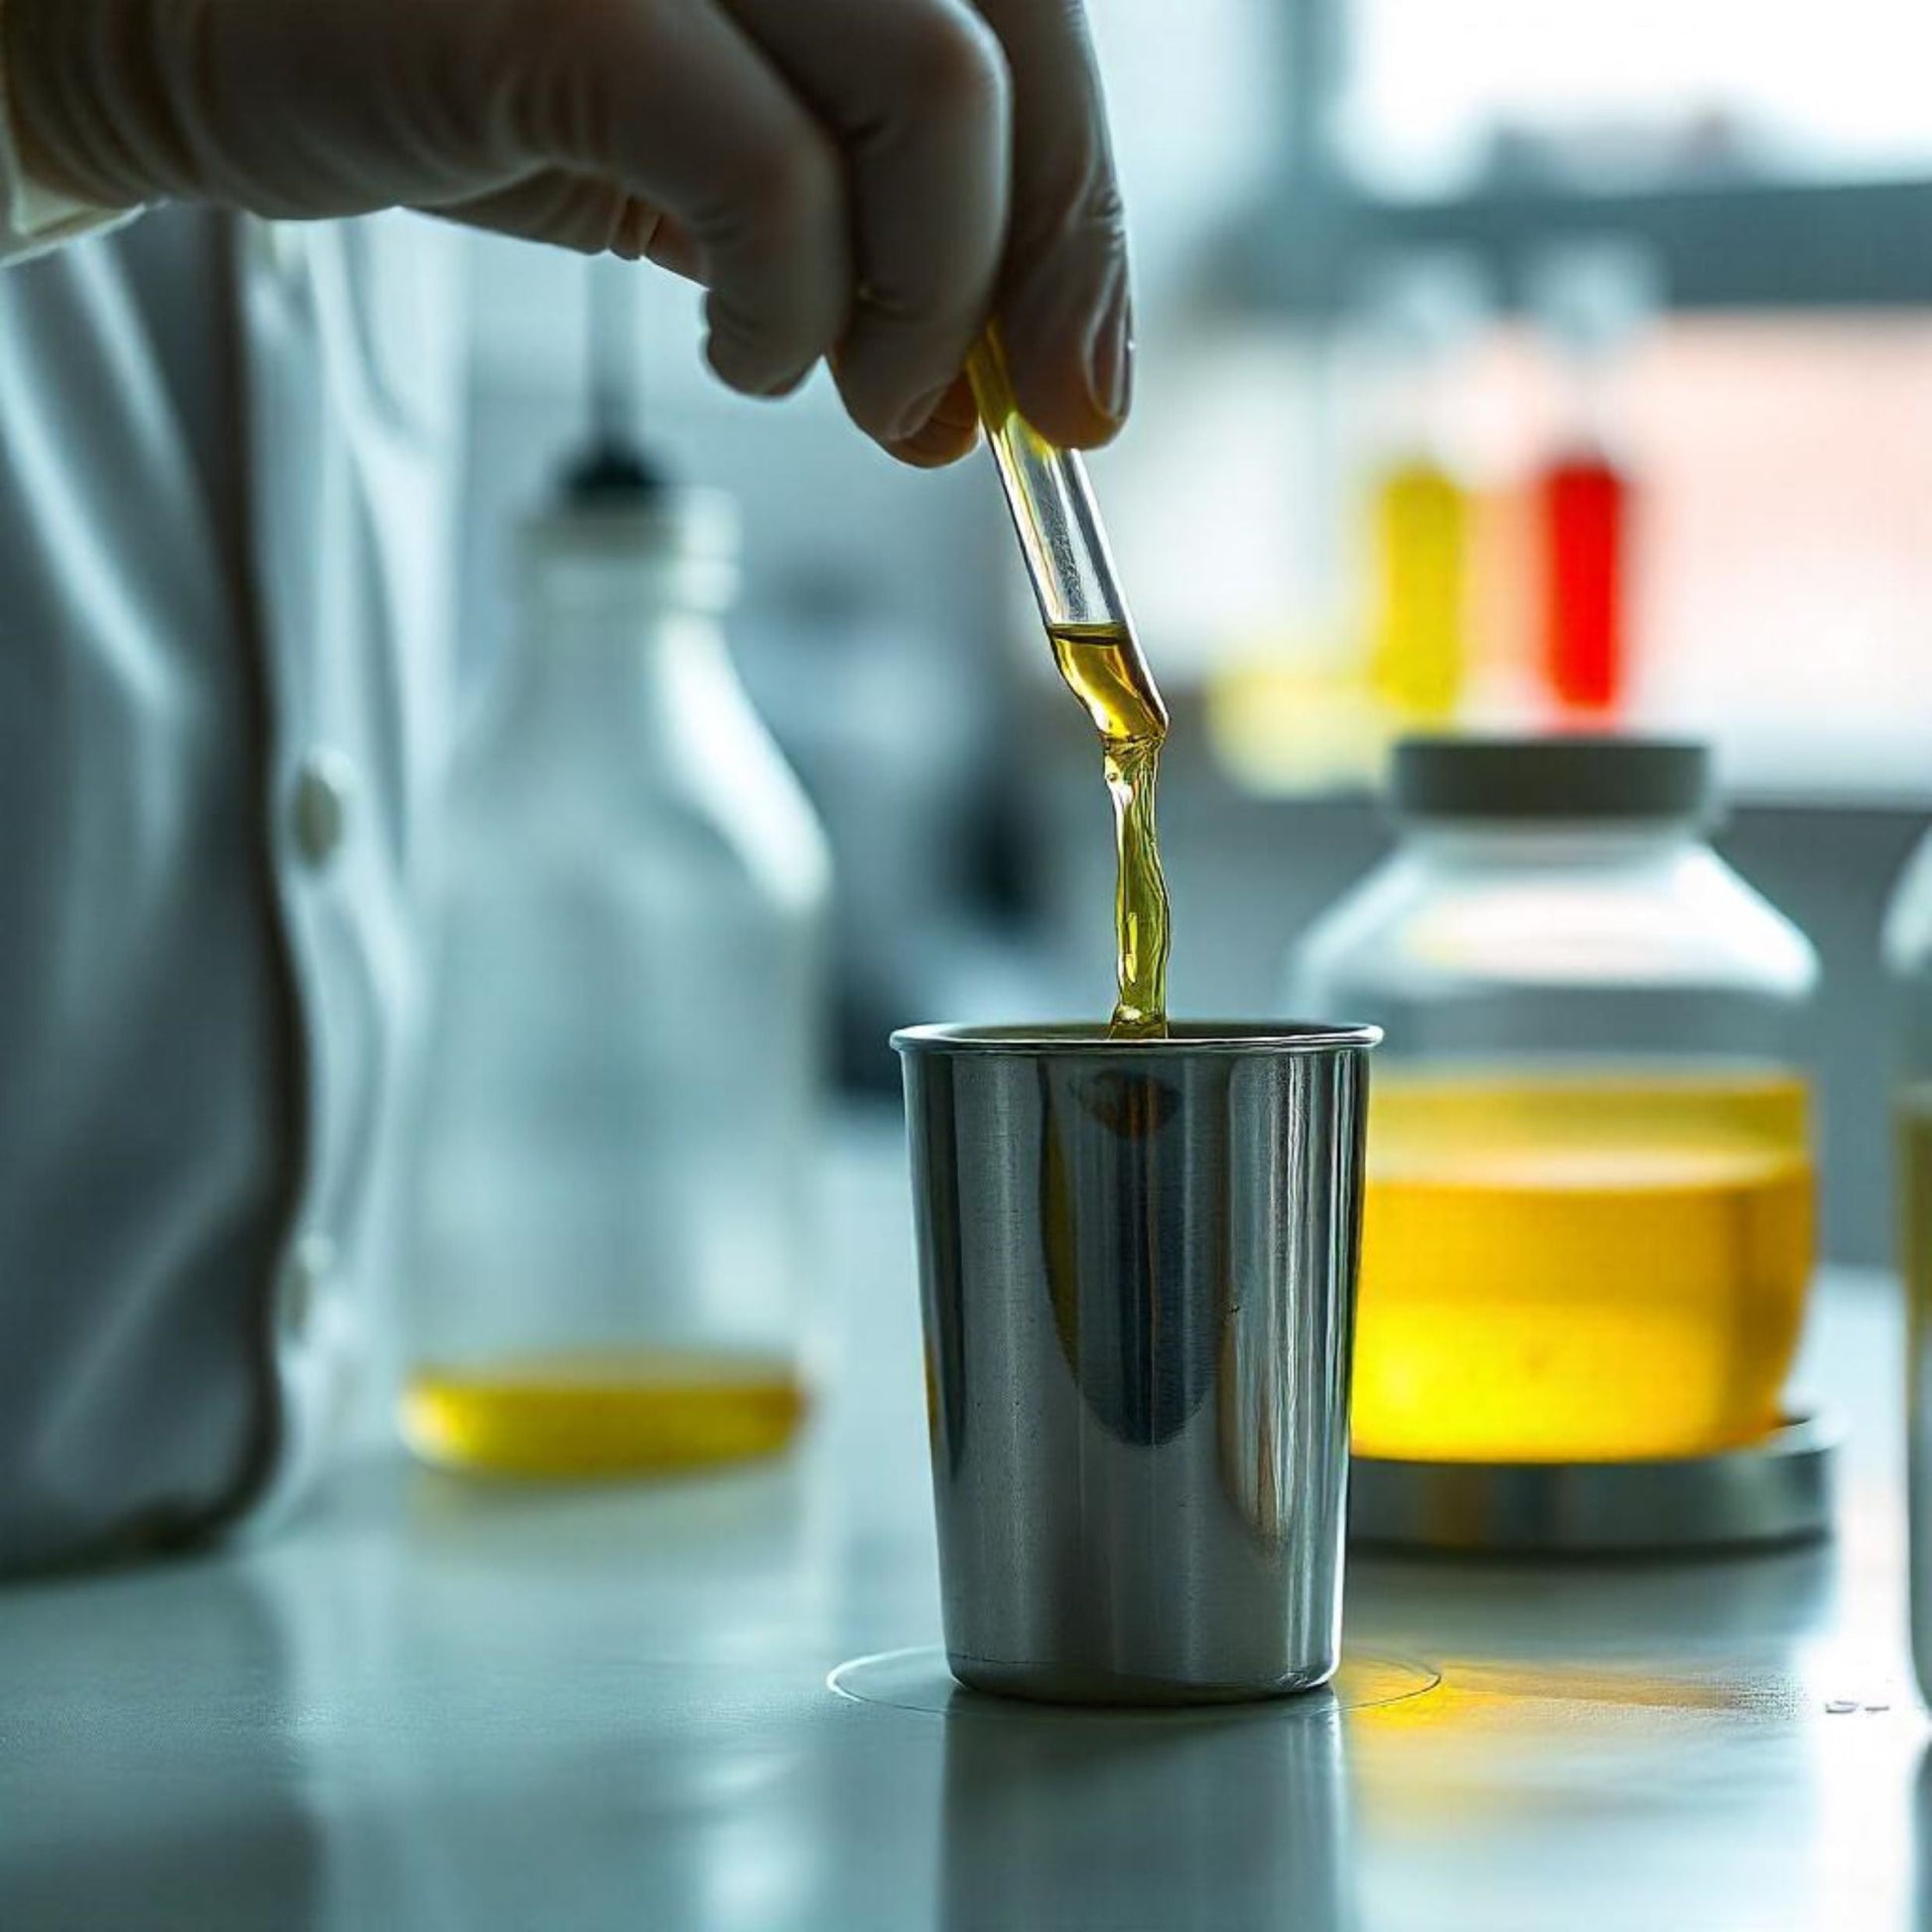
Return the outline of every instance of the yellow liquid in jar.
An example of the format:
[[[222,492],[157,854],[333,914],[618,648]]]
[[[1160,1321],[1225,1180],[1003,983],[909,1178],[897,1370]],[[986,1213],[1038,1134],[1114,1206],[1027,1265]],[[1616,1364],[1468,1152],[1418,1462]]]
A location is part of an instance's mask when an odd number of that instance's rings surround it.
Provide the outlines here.
[[[1445,471],[1420,460],[1397,467],[1383,477],[1374,496],[1374,513],[1378,606],[1370,675],[1376,692],[1401,717],[1414,722],[1443,722],[1455,714],[1465,674],[1464,612],[1468,516],[1464,492]]]
[[[1749,1442],[1776,1425],[1780,1391],[1798,1342],[1814,1248],[1814,1190],[1804,1082],[1788,1073],[1588,1076],[1472,1071],[1454,1075],[1378,1073],[1373,1083],[1353,1399],[1353,1447],[1363,1455],[1438,1460],[1617,1460],[1697,1454]]]
[[[672,1470],[772,1453],[788,1443],[805,1414],[805,1394],[791,1366],[782,1359],[665,1350],[516,1357],[471,1364],[421,1367],[410,1376],[401,1401],[402,1431],[411,1449],[427,1461],[479,1473],[551,1478],[611,1477]]]
[[[1114,807],[1117,855],[1116,918],[1117,998],[1110,1031],[1126,1036],[1161,1037],[1167,1034],[1166,975],[1170,944],[1170,907],[1156,830],[1155,800],[1160,751],[1168,730],[1165,710],[1134,639],[1123,624],[1051,625],[1048,634],[1060,674],[1089,716],[1102,741],[1104,771]]]

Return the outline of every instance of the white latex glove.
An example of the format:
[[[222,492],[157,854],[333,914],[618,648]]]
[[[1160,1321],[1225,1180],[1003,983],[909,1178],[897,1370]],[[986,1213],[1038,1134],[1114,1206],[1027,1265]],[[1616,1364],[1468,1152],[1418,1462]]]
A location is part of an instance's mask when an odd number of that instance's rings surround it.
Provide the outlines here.
[[[1099,84],[1077,0],[0,0],[0,41],[16,139],[26,166],[50,188],[102,207],[193,198],[281,218],[341,216],[401,205],[576,248],[647,257],[705,283],[711,366],[736,390],[782,394],[829,355],[850,414],[867,432],[909,462],[949,462],[972,444],[972,414],[959,367],[989,308],[1001,315],[1021,405],[1044,435],[1073,446],[1106,441],[1127,409],[1131,347],[1125,247]]]

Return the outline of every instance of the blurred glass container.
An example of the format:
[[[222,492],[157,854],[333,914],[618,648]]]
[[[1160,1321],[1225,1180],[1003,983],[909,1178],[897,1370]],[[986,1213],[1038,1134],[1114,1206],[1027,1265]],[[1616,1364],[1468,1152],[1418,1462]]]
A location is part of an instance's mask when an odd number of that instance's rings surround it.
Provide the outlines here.
[[[729,498],[646,483],[563,500],[522,531],[522,626],[455,789],[419,1195],[418,1269],[401,1425],[418,1454],[453,1466],[511,1474],[600,1477],[773,1451],[792,1435],[804,1408],[797,1335],[815,1251],[810,1202],[826,1019],[821,958],[830,867],[817,819],[739,683],[721,621],[736,593],[737,518]]]
[[[1556,438],[1538,471],[1533,489],[1542,572],[1542,668],[1551,698],[1562,712],[1601,721],[1624,705],[1630,680],[1633,550],[1643,491],[1626,444],[1623,378],[1633,349],[1662,305],[1659,270],[1642,246],[1615,237],[1554,244],[1532,261],[1528,302],[1558,372],[1564,398]]]
[[[1912,1648],[1921,1691],[1932,1703],[1932,832],[1919,845],[1895,893],[1884,930],[1886,958],[1901,990],[1903,1028],[1894,1100],[1897,1156],[1896,1171],[1899,1260],[1907,1298],[1908,1386],[1908,1462]]]
[[[1312,927],[1290,962],[1290,1011],[1380,1023],[1388,1037],[1373,1085],[1354,1401],[1355,1449],[1390,1459],[1571,1462],[1685,1456],[1756,1441],[1778,1422],[1780,1391],[1796,1348],[1813,1258],[1813,1178],[1800,1033],[1818,970],[1810,942],[1719,859],[1703,838],[1713,808],[1707,753],[1700,745],[1563,738],[1549,741],[1405,741],[1394,764],[1397,852]]]
[[[1418,249],[1375,265],[1352,323],[1373,373],[1367,429],[1369,540],[1371,562],[1370,678],[1377,695],[1396,718],[1416,728],[1445,725],[1460,707],[1469,670],[1467,617],[1470,510],[1464,434],[1457,421],[1470,352],[1491,313],[1490,295],[1474,258],[1459,250]]]

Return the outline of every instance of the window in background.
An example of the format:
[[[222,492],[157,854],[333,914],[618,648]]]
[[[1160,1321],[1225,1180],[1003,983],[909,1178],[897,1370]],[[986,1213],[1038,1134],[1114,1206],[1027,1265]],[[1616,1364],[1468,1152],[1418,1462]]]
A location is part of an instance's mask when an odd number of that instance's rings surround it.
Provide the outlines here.
[[[1437,196],[1526,179],[1584,188],[1625,189],[1746,179],[1879,179],[1924,172],[1932,162],[1932,121],[1925,109],[1925,75],[1932,67],[1932,13],[1918,0],[1837,0],[1833,6],[1763,5],[1757,0],[1352,0],[1346,18],[1348,66],[1334,123],[1347,163],[1363,184],[1386,195]]]
[[[1679,728],[1715,738],[1731,780],[1758,797],[1932,800],[1932,128],[1921,77],[1932,69],[1932,13],[1918,0],[1850,0],[1828,9],[1725,0],[1279,0],[1295,58],[1279,74],[1278,191],[1258,203],[1244,238],[1249,314],[1147,339],[1143,411],[1107,488],[1151,654],[1173,684],[1194,672],[1224,763],[1261,789],[1293,791],[1362,783],[1396,733],[1415,728]],[[1449,254],[1484,289],[1495,315],[1430,372],[1434,422],[1393,472],[1368,287],[1386,265]],[[1436,551],[1393,570],[1390,476],[1417,487],[1400,500]],[[1433,678],[1390,674],[1396,632],[1431,641]],[[1636,274],[1550,274],[1559,257],[1634,262]]]

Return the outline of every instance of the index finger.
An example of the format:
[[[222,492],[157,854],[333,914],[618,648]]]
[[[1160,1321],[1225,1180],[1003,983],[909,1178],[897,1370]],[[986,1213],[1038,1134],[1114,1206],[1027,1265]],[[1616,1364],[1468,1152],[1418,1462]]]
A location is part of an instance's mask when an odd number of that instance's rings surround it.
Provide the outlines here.
[[[529,31],[516,43],[515,116],[524,149],[552,167],[613,180],[633,198],[671,216],[676,235],[694,246],[708,288],[709,359],[730,386],[752,393],[778,393],[797,381],[841,338],[848,314],[852,277],[840,160],[831,140],[760,51],[723,10],[708,5],[653,5],[643,0],[511,0]]]
[[[855,421],[890,448],[923,431],[952,383],[991,301],[1004,250],[1010,142],[1002,56],[986,23],[960,0],[722,0],[840,140],[849,182],[856,269],[865,289],[833,364],[842,394]]]
[[[1011,75],[1014,180],[1008,249],[997,302],[1016,395],[1028,420],[1048,440],[1074,448],[1104,443],[1116,433],[1131,401],[1132,322],[1123,207],[1114,168],[1101,83],[1080,0],[977,0],[978,9],[1003,45]]]

